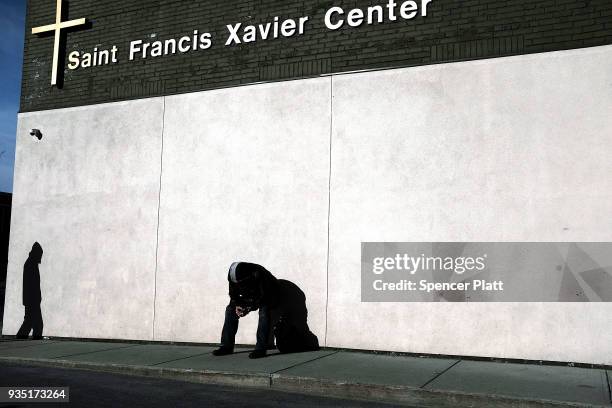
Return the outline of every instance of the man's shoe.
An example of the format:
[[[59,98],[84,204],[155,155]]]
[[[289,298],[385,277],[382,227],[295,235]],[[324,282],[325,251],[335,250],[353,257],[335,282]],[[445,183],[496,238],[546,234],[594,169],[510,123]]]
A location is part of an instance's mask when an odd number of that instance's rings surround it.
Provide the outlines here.
[[[42,340],[43,338],[43,336],[33,336],[32,339],[35,340]]]
[[[265,349],[263,350],[255,350],[250,353],[249,356],[250,359],[255,359],[262,358],[266,356],[266,351]]]
[[[16,339],[28,339],[28,335],[18,335],[17,334]]]
[[[228,355],[233,353],[233,349],[232,348],[224,347],[220,347],[212,352],[213,355],[216,356],[221,356]]]

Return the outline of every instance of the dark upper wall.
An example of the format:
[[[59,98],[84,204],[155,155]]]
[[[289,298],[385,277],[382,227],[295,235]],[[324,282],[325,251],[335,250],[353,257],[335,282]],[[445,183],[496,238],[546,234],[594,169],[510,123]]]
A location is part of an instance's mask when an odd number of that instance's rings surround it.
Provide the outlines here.
[[[62,89],[52,88],[50,82],[53,36],[39,37],[31,34],[31,28],[52,23],[55,15],[55,0],[29,0],[24,57],[21,111],[32,111],[202,90],[263,81],[277,80],[364,69],[419,65],[470,59],[486,58],[612,44],[612,0],[432,0],[427,17],[330,31],[323,25],[323,15],[329,7],[340,6],[347,10],[357,6],[384,5],[389,1],[333,0],[305,1],[237,0],[215,1],[171,0],[63,0],[70,19],[85,17],[91,22],[91,28],[67,33],[66,54],[73,50],[90,51],[97,45],[102,47],[119,46],[119,64],[67,71]],[[276,15],[286,18],[310,17],[305,35],[224,47],[227,33],[224,25],[241,22],[252,24],[270,21]],[[175,38],[189,34],[194,29],[212,33],[215,44],[208,50],[144,60],[128,61],[128,41]]]

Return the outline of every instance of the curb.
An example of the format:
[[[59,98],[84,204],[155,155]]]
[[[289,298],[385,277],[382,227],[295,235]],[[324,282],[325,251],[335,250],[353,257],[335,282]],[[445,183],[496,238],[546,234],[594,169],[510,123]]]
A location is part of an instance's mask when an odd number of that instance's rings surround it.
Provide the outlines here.
[[[305,377],[297,377],[280,374],[242,373],[207,370],[180,369],[145,366],[81,362],[57,359],[41,359],[10,357],[0,357],[0,362],[86,370],[191,382],[204,384],[264,388],[280,391],[321,396],[390,403],[428,408],[488,408],[493,406],[497,408],[610,408],[610,405],[599,405],[571,402],[532,399],[491,394],[474,394],[454,391],[374,384],[364,384],[342,381],[336,381]]]
[[[547,400],[540,400],[491,394],[474,394],[456,391],[417,388],[405,386],[396,386],[372,384],[364,384],[299,377],[292,377],[273,374],[271,388],[291,392],[296,392],[352,399],[357,399],[381,402],[396,403],[427,408],[491,408],[558,408],[562,407],[581,408],[610,408],[610,406]]]
[[[248,373],[244,374],[240,373],[208,370],[199,370],[168,368],[145,366],[101,363],[81,362],[57,359],[39,359],[15,357],[0,357],[0,362],[34,365],[35,366],[54,367],[86,370],[119,374],[131,375],[192,382],[206,384],[268,388],[270,387],[270,375],[259,373]]]

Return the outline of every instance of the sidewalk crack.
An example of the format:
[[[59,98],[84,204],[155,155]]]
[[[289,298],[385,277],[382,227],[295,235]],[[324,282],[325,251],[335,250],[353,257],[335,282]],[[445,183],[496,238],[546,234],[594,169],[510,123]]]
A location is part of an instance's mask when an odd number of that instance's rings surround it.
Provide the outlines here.
[[[273,374],[276,374],[283,371],[288,370],[295,367],[312,362],[323,358],[331,356],[335,354],[339,353],[339,351],[335,351],[335,352],[314,358],[313,359],[294,364],[294,365],[278,370],[274,372],[270,373],[270,381],[271,379]]]
[[[132,344],[127,346],[121,347],[117,347],[86,352],[71,354],[53,357],[53,359],[58,359],[66,357],[79,356],[77,355],[94,354],[100,352],[115,350],[128,348],[137,346],[140,344]]]
[[[608,394],[608,398],[612,404],[612,391],[608,370],[604,370],[605,375],[606,379]]]
[[[442,375],[447,372],[452,368],[461,362],[463,360],[457,360],[457,361],[435,376],[418,388],[423,388],[425,387],[434,381]]]
[[[161,363],[150,364],[150,366],[156,366],[161,364],[165,364],[171,362],[178,361],[204,355],[209,354],[211,354],[211,351],[207,351],[209,352],[205,352],[192,355],[184,357],[173,359],[167,361],[159,362]]]

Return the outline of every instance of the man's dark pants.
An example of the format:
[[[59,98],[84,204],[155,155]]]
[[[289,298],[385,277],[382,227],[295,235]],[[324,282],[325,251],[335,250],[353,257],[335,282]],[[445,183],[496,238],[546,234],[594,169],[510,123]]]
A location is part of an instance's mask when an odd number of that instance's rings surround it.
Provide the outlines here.
[[[233,349],[235,342],[235,336],[238,330],[239,318],[236,314],[235,305],[230,304],[226,307],[225,314],[225,319],[222,332],[221,341],[221,348]],[[270,310],[268,306],[261,306],[259,309],[259,319],[256,338],[257,336],[256,350],[266,350],[268,347],[270,332]]]
[[[29,334],[30,330],[33,330],[33,338],[42,338],[43,326],[43,322],[40,304],[34,304],[36,305],[25,306],[25,313],[24,320],[17,334],[17,338],[27,338]]]

